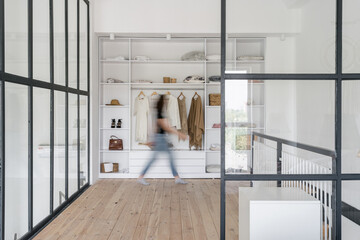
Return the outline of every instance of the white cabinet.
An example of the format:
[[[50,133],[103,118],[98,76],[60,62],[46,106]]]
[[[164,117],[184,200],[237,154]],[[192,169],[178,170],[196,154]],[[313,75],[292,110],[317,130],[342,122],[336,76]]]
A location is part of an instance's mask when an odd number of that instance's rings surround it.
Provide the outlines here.
[[[320,201],[310,196],[300,189],[290,188],[264,187],[239,187],[239,239],[242,240],[305,240],[319,240],[321,232],[321,205]]]

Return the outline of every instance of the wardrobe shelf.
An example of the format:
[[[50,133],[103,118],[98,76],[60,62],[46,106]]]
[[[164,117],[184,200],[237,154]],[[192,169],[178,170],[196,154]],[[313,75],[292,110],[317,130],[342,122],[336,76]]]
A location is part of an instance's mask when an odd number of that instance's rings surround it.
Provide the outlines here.
[[[100,83],[100,85],[116,85],[123,86],[127,86],[130,84],[128,83]]]
[[[129,62],[136,64],[146,64],[159,63],[163,64],[164,63],[171,63],[188,64],[202,64],[206,62],[207,61],[200,60],[202,61],[190,61],[174,60],[148,60],[144,61],[136,60],[132,60]]]
[[[203,90],[204,88],[204,83],[131,83],[131,88],[134,89],[191,89],[196,89]]]
[[[265,63],[265,60],[226,60],[226,63],[236,63],[245,64],[260,63]],[[219,64],[222,62],[220,61],[206,61],[206,63],[212,63]]]
[[[207,153],[219,153],[222,151],[220,150],[215,150],[217,151],[211,150],[206,150]]]
[[[129,128],[99,128],[102,130],[118,130],[116,131],[123,130],[129,130]]]
[[[211,106],[207,105],[206,108],[211,108],[220,109],[222,107],[220,106]]]
[[[112,106],[104,105],[100,105],[101,108],[129,108],[129,105],[119,106]]]
[[[262,128],[254,127],[256,128],[246,127],[226,127],[226,129],[240,129],[255,130],[263,130],[266,128],[260,127]]]
[[[120,150],[115,150],[101,149],[100,152],[103,153],[129,153],[129,150],[128,149]]]
[[[221,128],[206,128],[206,130],[221,130]]]
[[[205,150],[197,150],[181,149],[171,149],[171,151],[180,152],[178,151],[183,152],[205,152]],[[153,150],[149,149],[132,149],[131,152],[150,152]]]
[[[108,60],[104,59],[99,61],[102,63],[128,63],[131,61],[127,60]]]

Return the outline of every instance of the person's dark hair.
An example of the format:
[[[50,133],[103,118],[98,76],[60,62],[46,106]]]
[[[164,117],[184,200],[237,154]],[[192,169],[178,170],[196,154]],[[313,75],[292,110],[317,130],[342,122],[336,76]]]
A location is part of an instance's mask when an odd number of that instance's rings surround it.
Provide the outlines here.
[[[164,103],[165,99],[165,96],[162,94],[161,94],[159,99],[157,103],[157,111],[161,113],[163,110]]]

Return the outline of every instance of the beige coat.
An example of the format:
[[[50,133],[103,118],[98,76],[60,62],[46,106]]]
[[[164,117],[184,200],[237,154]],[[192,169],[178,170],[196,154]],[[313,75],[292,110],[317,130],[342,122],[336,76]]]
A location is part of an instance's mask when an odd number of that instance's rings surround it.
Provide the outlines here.
[[[186,99],[184,96],[183,99],[179,99],[178,97],[178,105],[180,118],[181,126],[180,132],[187,135],[188,133],[187,117],[186,104]]]
[[[204,116],[202,103],[201,98],[199,95],[195,100],[195,96],[192,98],[190,110],[188,118],[188,131],[190,139],[189,143],[189,147],[190,149],[194,146],[196,150],[198,150],[202,149],[202,139],[204,132]]]

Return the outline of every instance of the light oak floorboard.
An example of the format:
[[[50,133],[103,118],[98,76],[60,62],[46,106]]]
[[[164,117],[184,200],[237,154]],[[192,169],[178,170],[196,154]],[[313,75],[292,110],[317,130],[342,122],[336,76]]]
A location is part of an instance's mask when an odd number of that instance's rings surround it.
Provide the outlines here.
[[[211,179],[188,179],[189,185],[178,185],[174,183],[174,179],[149,179],[150,186],[144,186],[137,183],[135,179],[103,179],[93,185],[66,209],[33,239],[38,240],[62,240],[73,239],[110,240],[127,239],[166,240],[219,239],[220,233],[220,181]],[[238,187],[245,184],[231,183],[226,188],[226,207],[227,211],[226,222],[227,239],[238,239]]]

